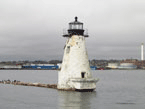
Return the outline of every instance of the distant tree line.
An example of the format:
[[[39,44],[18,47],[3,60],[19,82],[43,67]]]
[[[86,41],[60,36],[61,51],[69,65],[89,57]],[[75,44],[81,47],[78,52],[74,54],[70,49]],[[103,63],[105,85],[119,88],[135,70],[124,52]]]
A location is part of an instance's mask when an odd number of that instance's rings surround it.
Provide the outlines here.
[[[48,61],[38,60],[32,61],[26,60],[24,61],[4,61],[0,62],[0,64],[9,65],[17,65],[30,64],[55,64],[62,63],[62,61],[60,60],[52,60]]]

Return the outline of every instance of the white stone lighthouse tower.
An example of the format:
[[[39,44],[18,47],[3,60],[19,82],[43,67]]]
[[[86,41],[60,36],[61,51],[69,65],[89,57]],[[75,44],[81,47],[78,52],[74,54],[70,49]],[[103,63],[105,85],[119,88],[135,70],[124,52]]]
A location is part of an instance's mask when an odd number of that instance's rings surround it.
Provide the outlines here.
[[[67,40],[64,49],[64,53],[62,65],[58,75],[58,84],[57,88],[59,89],[66,90],[70,90],[87,91],[93,91],[96,87],[96,82],[99,80],[97,79],[92,78],[92,75],[90,70],[90,66],[89,64],[87,51],[85,47],[85,37],[88,37],[88,35],[84,35],[83,24],[83,23],[77,21],[77,17],[75,17],[75,21],[74,22],[70,22],[69,25],[68,34],[64,34],[63,37],[67,37]]]
[[[144,43],[141,43],[141,61],[145,60],[144,59],[144,50],[143,52],[144,47]]]

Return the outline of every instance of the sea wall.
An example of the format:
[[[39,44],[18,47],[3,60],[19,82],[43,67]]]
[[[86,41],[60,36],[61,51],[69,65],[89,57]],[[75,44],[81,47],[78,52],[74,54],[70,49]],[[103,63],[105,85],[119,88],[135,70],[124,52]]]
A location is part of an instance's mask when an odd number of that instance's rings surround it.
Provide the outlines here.
[[[23,82],[16,80],[14,80],[12,81],[8,79],[9,80],[4,80],[0,81],[1,84],[8,84],[17,85],[30,86],[39,87],[50,88],[57,89],[57,84],[45,84],[37,83]]]

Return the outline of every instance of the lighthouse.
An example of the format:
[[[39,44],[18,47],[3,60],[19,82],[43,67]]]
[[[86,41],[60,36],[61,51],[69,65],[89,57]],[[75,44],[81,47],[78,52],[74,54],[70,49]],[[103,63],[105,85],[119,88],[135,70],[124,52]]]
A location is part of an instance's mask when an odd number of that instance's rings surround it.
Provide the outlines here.
[[[141,61],[145,60],[144,59],[144,54],[143,49],[144,47],[144,43],[141,43]]]
[[[64,54],[61,69],[58,73],[58,83],[57,88],[61,90],[68,90],[85,91],[93,91],[96,87],[96,83],[98,80],[97,78],[93,78],[92,75],[90,68],[87,51],[85,45],[85,38],[89,36],[84,34],[83,23],[79,22],[77,17],[75,17],[75,21],[74,22],[70,22],[69,25],[68,33],[63,35],[63,37],[66,37],[67,39],[66,43],[64,47]]]

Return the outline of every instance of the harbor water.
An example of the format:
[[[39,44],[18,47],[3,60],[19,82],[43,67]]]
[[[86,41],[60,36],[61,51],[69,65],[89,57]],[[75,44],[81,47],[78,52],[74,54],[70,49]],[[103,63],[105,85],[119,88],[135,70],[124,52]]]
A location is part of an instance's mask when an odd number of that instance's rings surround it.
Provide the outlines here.
[[[100,80],[97,84],[97,89],[93,92],[80,92],[66,91],[62,91],[54,89],[35,87],[27,86],[23,86],[8,84],[0,84],[0,109],[55,109],[144,109],[145,107],[145,70],[94,70],[96,71],[92,71],[94,77],[98,77]],[[57,82],[58,75],[58,71],[52,70],[0,70],[0,80],[8,80],[6,79],[15,80],[19,80],[25,82],[41,83],[56,84]]]

